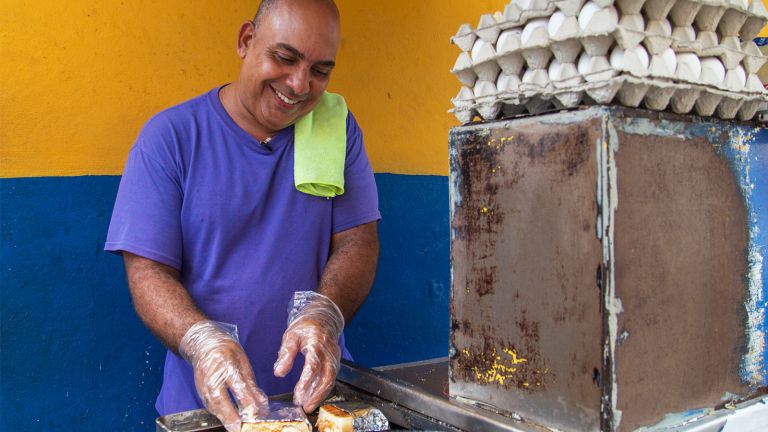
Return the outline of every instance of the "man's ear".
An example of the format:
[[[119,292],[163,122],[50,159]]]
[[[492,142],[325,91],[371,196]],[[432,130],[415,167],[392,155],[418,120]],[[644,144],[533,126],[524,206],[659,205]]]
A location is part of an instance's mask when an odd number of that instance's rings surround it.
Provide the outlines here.
[[[246,21],[241,25],[238,36],[237,50],[238,56],[243,60],[254,37],[255,29],[254,24],[250,21]]]

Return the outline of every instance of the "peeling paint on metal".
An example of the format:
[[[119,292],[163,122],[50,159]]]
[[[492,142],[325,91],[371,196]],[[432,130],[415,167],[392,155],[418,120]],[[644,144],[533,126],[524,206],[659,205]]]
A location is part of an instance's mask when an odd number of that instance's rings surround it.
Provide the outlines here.
[[[680,413],[676,413],[668,414],[658,423],[654,425],[637,429],[635,432],[657,432],[677,430],[682,427],[699,420],[709,415],[713,414],[715,410],[708,408],[690,410]]]
[[[733,127],[728,131],[730,136],[728,149],[720,149],[727,150],[735,165],[743,195],[747,204],[749,219],[749,244],[747,254],[749,268],[747,276],[748,282],[748,296],[745,300],[745,306],[747,314],[747,345],[740,372],[742,380],[750,385],[757,386],[765,384],[765,335],[764,331],[765,319],[765,302],[762,276],[763,272],[763,252],[757,237],[760,232],[753,194],[755,187],[754,182],[750,175],[750,148],[756,137],[752,130],[741,127]]]
[[[625,119],[617,125],[623,133],[655,137],[701,138],[704,138],[717,147],[721,146],[723,141],[722,136],[725,131],[722,123],[717,123],[711,120],[699,119],[693,123],[686,121],[664,120],[657,117],[651,118],[641,118]]]
[[[617,430],[621,421],[621,411],[617,408],[618,398],[618,388],[616,376],[615,357],[616,346],[618,341],[618,315],[623,312],[621,300],[616,297],[615,283],[614,230],[614,217],[618,207],[617,171],[615,158],[615,154],[618,150],[619,140],[613,124],[606,115],[603,119],[603,134],[600,141],[595,144],[599,150],[597,163],[599,175],[598,182],[598,209],[600,230],[597,237],[602,240],[603,250],[603,264],[607,271],[607,278],[604,282],[603,305],[607,315],[607,337],[604,344],[604,366],[608,375],[603,393],[603,403],[601,408],[604,428],[613,430]]]
[[[460,179],[456,170],[451,170],[449,185],[449,213],[450,220],[454,220],[455,211],[457,207],[461,205],[462,199],[459,185]],[[458,163],[458,150],[456,145],[449,145],[449,160],[451,164]],[[455,229],[452,225],[451,230],[451,240],[455,239]]]
[[[676,121],[674,122],[662,120],[661,121],[644,118],[633,118],[624,120],[621,127],[624,132],[635,135],[670,137],[684,137],[688,134],[686,131],[688,124]]]
[[[548,124],[565,125],[581,123],[589,119],[600,117],[604,117],[612,109],[604,107],[593,107],[587,110],[577,110],[557,113],[557,115],[549,116],[546,115],[530,117],[534,120],[543,124]]]
[[[748,418],[752,421],[759,421],[760,416],[766,409],[768,398],[764,398],[745,402],[741,404],[730,403],[719,409],[708,408],[694,409],[678,413],[667,414],[661,421],[656,424],[639,428],[634,432],[660,432],[693,431],[722,431],[731,430],[742,431],[744,425],[737,422]],[[755,423],[754,426],[763,426]],[[759,430],[750,428],[748,430]]]

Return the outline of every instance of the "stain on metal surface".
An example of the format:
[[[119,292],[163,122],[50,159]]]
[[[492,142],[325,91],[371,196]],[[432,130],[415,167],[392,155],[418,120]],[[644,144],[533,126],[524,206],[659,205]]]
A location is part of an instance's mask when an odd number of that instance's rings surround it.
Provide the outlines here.
[[[514,388],[525,391],[532,391],[543,389],[548,381],[556,379],[538,351],[537,340],[527,340],[523,346],[518,346],[511,342],[494,338],[490,326],[482,326],[482,343],[476,345],[472,344],[458,350],[453,371],[453,379],[462,379],[481,384],[493,384],[505,389]],[[532,330],[528,330],[529,323],[524,318],[518,325],[526,327],[527,331],[533,331],[533,338],[538,339],[538,332],[535,323]]]
[[[600,300],[595,285],[595,270],[602,259],[602,247],[595,235],[595,188],[596,168],[594,143],[600,131],[600,119],[592,119],[586,128],[583,123],[545,124],[535,118],[522,121],[501,122],[480,127],[454,129],[451,135],[452,233],[452,346],[450,391],[452,396],[470,399],[512,412],[526,412],[526,417],[550,422],[569,413],[572,419],[558,424],[564,429],[595,429],[599,421],[598,410],[601,390],[593,384],[593,369],[601,367]],[[576,216],[566,219],[560,217],[563,211]],[[585,267],[582,260],[593,261]]]

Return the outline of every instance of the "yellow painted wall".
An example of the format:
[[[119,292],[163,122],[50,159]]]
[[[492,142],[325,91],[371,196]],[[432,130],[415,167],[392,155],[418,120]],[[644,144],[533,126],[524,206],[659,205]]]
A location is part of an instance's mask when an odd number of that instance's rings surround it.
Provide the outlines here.
[[[66,2],[3,0],[0,8],[0,177],[59,176],[120,173],[129,148],[143,123],[157,111],[202,93],[235,78],[239,62],[234,50],[239,23],[253,15],[257,0],[233,0],[217,2],[202,0],[125,1],[111,0],[97,1],[71,0]],[[448,171],[447,136],[449,128],[458,124],[447,111],[460,83],[449,72],[459,51],[448,40],[462,22],[476,23],[481,14],[502,9],[505,0],[337,0],[342,14],[343,41],[330,90],[343,93],[364,129],[370,159],[376,172],[446,175]]]
[[[768,26],[767,26],[763,28],[759,35],[759,37],[768,37]],[[768,0],[762,0],[764,5],[768,8]]]
[[[97,1],[71,0],[67,2],[3,0],[0,6],[0,177],[60,176],[121,173],[128,150],[144,122],[157,111],[202,93],[216,85],[233,80],[239,62],[234,50],[239,24],[252,15],[258,2],[251,0],[212,2],[204,0],[124,1]],[[479,14],[502,8],[504,1],[450,1],[343,0],[338,2],[343,16],[344,40],[331,90],[344,93],[364,129],[372,164],[377,172],[447,174],[447,129],[456,123],[446,111],[459,84],[449,71],[458,52],[448,41],[459,25],[470,18],[474,25]]]
[[[0,163],[0,177],[57,176],[121,173],[128,150],[144,122],[157,111],[207,91],[215,85],[229,81],[235,76],[239,60],[235,52],[237,33],[240,23],[254,14],[256,2],[243,0],[213,2],[205,0],[121,1],[116,0],[88,1],[83,0],[51,1],[2,0],[0,4]]]

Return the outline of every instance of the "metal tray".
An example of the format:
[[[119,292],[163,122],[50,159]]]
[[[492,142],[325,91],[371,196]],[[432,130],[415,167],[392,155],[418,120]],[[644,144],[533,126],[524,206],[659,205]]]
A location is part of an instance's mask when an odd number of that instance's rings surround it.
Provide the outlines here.
[[[166,415],[156,419],[156,432],[226,432],[226,430],[218,419],[205,409],[194,410]],[[292,400],[292,393],[287,393],[269,397],[271,401],[277,401],[286,402]]]
[[[162,416],[156,419],[156,432],[226,432],[226,430],[218,419],[213,415],[204,409],[189,411]]]

